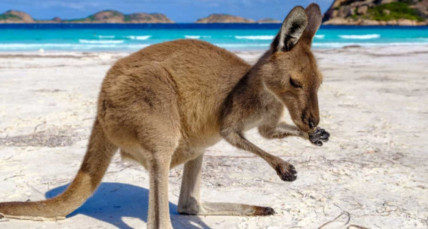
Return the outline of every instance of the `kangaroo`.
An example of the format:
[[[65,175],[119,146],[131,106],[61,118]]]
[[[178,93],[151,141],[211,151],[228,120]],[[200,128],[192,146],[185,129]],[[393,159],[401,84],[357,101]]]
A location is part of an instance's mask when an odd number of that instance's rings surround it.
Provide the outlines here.
[[[267,207],[228,203],[201,202],[199,193],[204,149],[224,139],[235,147],[251,152],[265,160],[284,181],[295,181],[297,173],[294,166],[280,158],[266,152],[246,139],[243,132],[256,126],[263,137],[273,139],[296,136],[306,139],[319,147],[329,139],[329,133],[317,126],[320,120],[317,93],[322,77],[310,48],[313,38],[321,23],[321,14],[319,6],[313,3],[305,9],[299,6],[295,7],[285,19],[271,46],[255,65],[251,66],[234,54],[206,42],[195,40],[179,40],[152,45],[117,61],[107,73],[102,85],[98,100],[97,113],[86,153],[79,171],[67,189],[60,195],[48,200],[32,202],[0,202],[0,215],[4,217],[24,219],[61,219],[82,205],[98,186],[115,152],[119,149],[122,157],[137,161],[149,171],[150,177],[148,228],[172,228],[168,204],[168,175],[170,168],[185,163],[177,211],[182,214],[199,215],[233,215],[260,216],[274,214],[274,209]],[[295,126],[280,122],[285,106],[288,110]]]

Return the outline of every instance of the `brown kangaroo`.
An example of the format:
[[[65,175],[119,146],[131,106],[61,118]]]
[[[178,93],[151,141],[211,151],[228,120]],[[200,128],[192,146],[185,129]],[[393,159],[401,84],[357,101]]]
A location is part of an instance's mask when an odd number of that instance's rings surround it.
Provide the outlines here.
[[[318,107],[317,92],[323,78],[317,67],[315,59],[310,49],[313,37],[320,25],[322,16],[318,5],[312,4],[305,9],[299,6],[294,8],[285,19],[279,32],[273,41],[270,48],[253,67],[234,54],[205,42],[194,40],[180,40],[153,45],[120,60],[109,70],[104,80],[99,96],[96,119],[89,142],[88,149],[78,174],[65,192],[54,198],[35,202],[0,202],[0,216],[24,219],[54,219],[63,218],[82,205],[98,186],[115,152],[120,148],[121,155],[139,162],[150,172],[150,184],[148,228],[171,228],[168,205],[168,172],[172,167],[185,163],[178,207],[178,213],[196,215],[274,215],[273,208],[240,204],[200,202],[199,190],[204,149],[223,139],[236,147],[253,153],[264,159],[284,181],[295,181],[296,171],[292,164],[262,150],[244,137],[243,132],[257,126],[261,136],[268,138],[283,138],[289,136],[299,136],[319,146],[328,139],[329,134],[317,126],[320,120]],[[286,106],[296,127],[279,122]]]

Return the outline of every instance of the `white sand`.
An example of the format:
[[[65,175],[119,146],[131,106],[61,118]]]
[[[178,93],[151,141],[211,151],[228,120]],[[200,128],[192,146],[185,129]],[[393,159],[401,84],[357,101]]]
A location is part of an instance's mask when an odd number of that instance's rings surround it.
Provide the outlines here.
[[[292,162],[298,170],[298,179],[291,183],[282,182],[273,170],[262,160],[249,153],[238,150],[223,142],[209,149],[205,157],[203,177],[202,198],[209,201],[236,202],[272,206],[278,214],[268,217],[198,217],[177,215],[176,208],[181,179],[182,167],[173,169],[170,174],[170,204],[174,228],[359,228],[352,225],[369,228],[428,228],[428,132],[428,47],[408,47],[352,48],[315,51],[325,79],[319,92],[321,125],[332,134],[330,141],[322,147],[313,146],[308,142],[295,138],[279,140],[264,140],[252,129],[247,136],[256,144],[270,152]],[[102,78],[112,63],[127,53],[77,53],[2,54],[0,58],[0,201],[37,200],[59,193],[57,187],[68,184],[77,171],[84,153],[95,112],[95,102]],[[0,228],[144,228],[147,217],[148,175],[140,166],[122,162],[117,155],[108,171],[98,192],[81,208],[65,220],[54,222],[41,222],[0,219]],[[238,53],[251,62],[261,53]],[[335,222],[325,224],[339,216]]]

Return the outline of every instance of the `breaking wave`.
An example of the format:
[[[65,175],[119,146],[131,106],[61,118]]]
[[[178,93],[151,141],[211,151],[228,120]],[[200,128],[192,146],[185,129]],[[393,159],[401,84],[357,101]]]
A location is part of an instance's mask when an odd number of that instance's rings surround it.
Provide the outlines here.
[[[201,37],[201,36],[187,35],[185,35],[185,38],[188,39],[200,39]]]
[[[148,35],[144,35],[146,36],[128,36],[126,37],[132,40],[146,40],[150,38],[152,36]]]
[[[257,36],[233,36],[237,39],[254,40],[271,40],[275,37],[274,36],[268,35],[261,35]]]
[[[111,39],[116,37],[113,35],[99,35],[98,38],[103,39]]]
[[[207,38],[211,38],[211,36],[203,35],[185,35],[184,37],[187,39],[196,39]]]
[[[124,40],[93,40],[79,39],[79,43],[86,44],[119,44],[124,43]]]
[[[340,38],[345,39],[356,39],[361,40],[376,39],[380,38],[380,35],[378,34],[367,34],[363,35],[339,35]]]

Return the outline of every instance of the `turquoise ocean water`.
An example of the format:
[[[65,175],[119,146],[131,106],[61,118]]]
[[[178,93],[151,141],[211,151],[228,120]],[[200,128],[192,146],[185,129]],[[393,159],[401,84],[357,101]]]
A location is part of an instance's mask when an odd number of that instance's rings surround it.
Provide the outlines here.
[[[146,24],[142,25],[128,24],[2,24],[0,28],[0,52],[41,51],[134,51],[155,43],[178,39],[200,39],[230,50],[263,50],[267,48],[280,26],[279,24]],[[322,49],[335,48],[351,45],[371,46],[388,45],[428,45],[428,27],[381,27],[335,26],[322,26],[315,37],[313,47]]]

